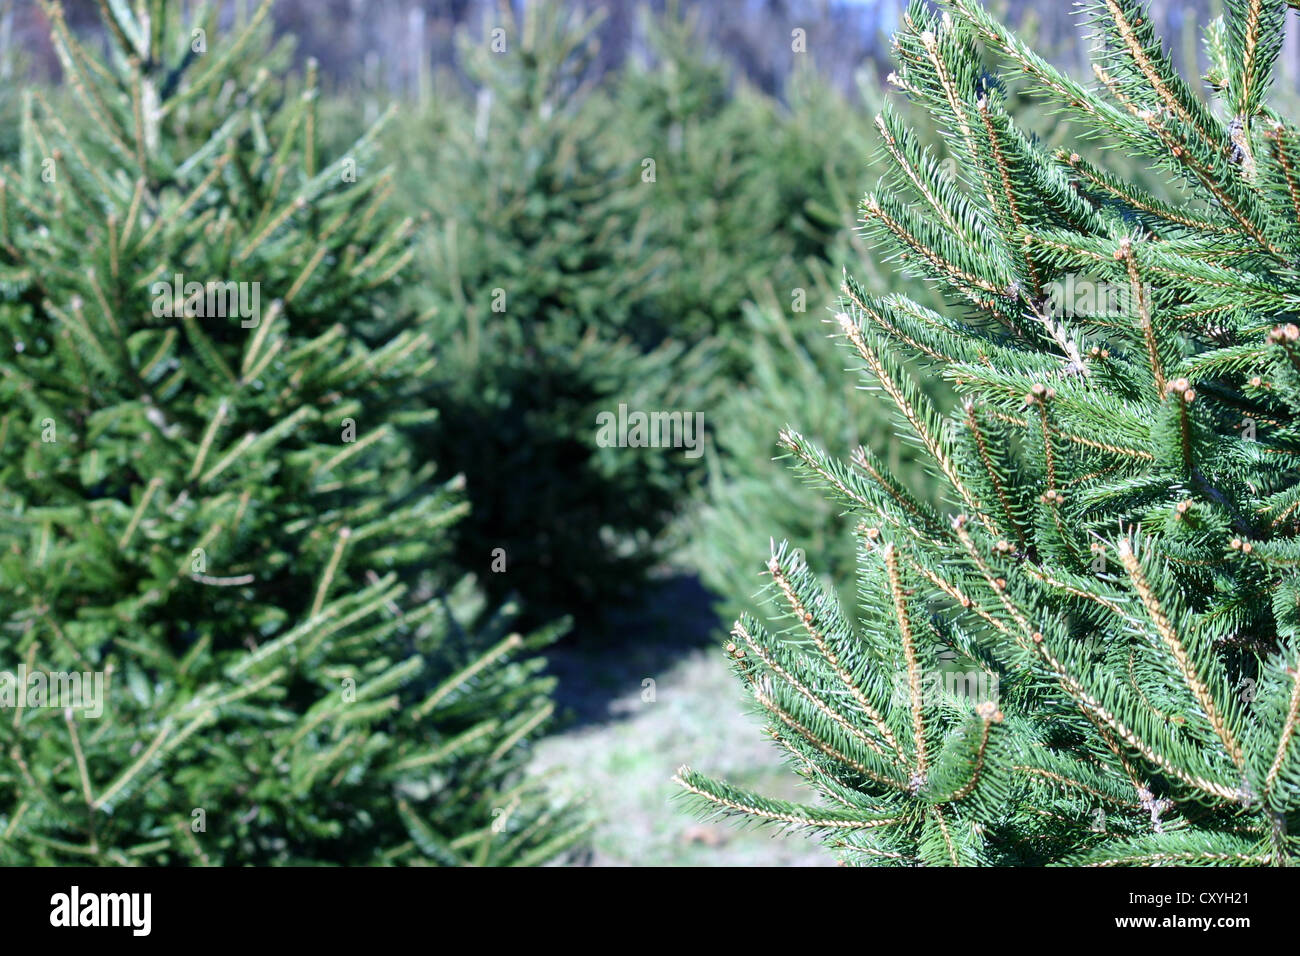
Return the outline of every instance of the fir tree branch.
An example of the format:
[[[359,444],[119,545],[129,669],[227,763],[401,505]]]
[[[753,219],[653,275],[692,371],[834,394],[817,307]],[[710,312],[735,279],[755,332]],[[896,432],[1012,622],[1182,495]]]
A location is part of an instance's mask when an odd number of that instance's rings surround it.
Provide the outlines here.
[[[1292,666],[1287,673],[1291,679],[1292,687],[1285,718],[1280,733],[1275,757],[1265,777],[1264,787],[1266,799],[1272,795],[1280,771],[1288,755],[1300,718],[1300,666]]]
[[[768,561],[768,570],[794,615],[828,664],[855,701],[902,763],[907,763],[907,758],[881,713],[868,701],[862,689],[845,667],[828,642],[827,636],[814,624],[813,615],[804,605],[792,586],[790,581],[775,556]]]
[[[1159,635],[1171,652],[1187,686],[1191,690],[1215,733],[1223,743],[1228,754],[1239,770],[1244,770],[1244,759],[1241,747],[1217,706],[1207,684],[1199,673],[1170,620],[1153,591],[1127,538],[1121,538],[1116,547],[1120,558]]]
[[[744,791],[718,784],[684,766],[671,778],[678,786],[724,811],[743,814],[769,822],[779,822],[815,830],[861,830],[894,826],[903,821],[899,816],[866,817],[833,811],[818,812],[794,804],[757,797]]]
[[[917,660],[910,614],[899,575],[898,561],[895,546],[891,543],[884,547],[882,554],[888,576],[889,586],[907,669],[909,693],[914,738],[916,777],[915,786],[922,786],[928,771],[928,760],[920,670]]]
[[[857,740],[888,764],[895,763],[894,758],[876,741],[868,736],[843,714],[829,704],[795,675],[776,660],[768,648],[759,643],[741,621],[736,621],[730,635],[744,642],[751,652],[773,673],[809,702],[817,710],[841,728],[849,737]]]

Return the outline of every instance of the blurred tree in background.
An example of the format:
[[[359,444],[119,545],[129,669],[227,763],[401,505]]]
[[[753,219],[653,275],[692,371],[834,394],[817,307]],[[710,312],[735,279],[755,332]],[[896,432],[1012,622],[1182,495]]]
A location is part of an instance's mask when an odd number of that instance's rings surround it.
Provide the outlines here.
[[[537,6],[500,36],[500,50],[488,38],[464,40],[476,95],[438,100],[437,108],[405,118],[397,148],[407,157],[401,186],[430,217],[419,243],[421,283],[412,287],[410,302],[423,313],[439,358],[431,377],[441,417],[421,432],[420,443],[438,460],[467,476],[473,509],[457,538],[457,554],[464,567],[487,573],[484,583],[500,597],[517,590],[535,615],[570,610],[584,618],[635,594],[646,568],[658,555],[657,539],[687,493],[693,464],[679,449],[600,447],[596,422],[601,411],[701,408],[710,344],[675,341],[651,309],[662,276],[670,269],[669,251],[654,241],[654,212],[660,187],[623,134],[620,113],[610,97],[584,83],[585,69],[596,51],[591,34],[599,20],[577,16],[555,4]]]
[[[903,0],[571,0],[564,5],[586,14],[602,14],[596,37],[601,45],[590,66],[595,76],[615,72],[647,51],[651,43],[641,13],[645,9],[657,17],[677,6],[697,19],[701,36],[718,53],[729,69],[766,94],[782,96],[798,63],[811,60],[834,88],[851,95],[859,68],[868,61],[887,71],[889,36],[898,28]],[[444,65],[460,70],[460,53],[455,35],[465,27],[475,32],[510,19],[511,0],[278,0],[273,16],[274,30],[298,37],[298,65],[313,57],[320,62],[326,89],[344,91],[368,90],[388,97],[415,98],[429,95],[426,83],[432,70]],[[1049,60],[1076,73],[1089,74],[1087,33],[1077,30],[1073,3],[1044,4],[1026,0],[992,0],[990,10],[1033,41]],[[1223,0],[1150,0],[1149,17],[1167,40],[1176,63],[1194,72],[1208,68],[1196,26],[1223,12]],[[31,53],[36,74],[48,78],[58,73],[58,62],[41,21],[38,5],[27,0],[0,0],[0,40],[5,12],[9,10],[15,46]],[[1279,57],[1279,85],[1293,92],[1300,77],[1300,37],[1288,36]],[[212,0],[225,30],[245,21],[255,7],[254,0]],[[95,2],[70,3],[67,13],[74,32],[100,33]],[[806,53],[795,53],[791,44],[793,30],[802,30]]]
[[[738,542],[787,531],[793,513],[831,538],[841,522],[815,494],[793,486],[791,503],[736,495],[750,475],[772,476],[778,408],[797,421],[862,436],[877,420],[862,402],[839,405],[833,426],[810,379],[834,372],[817,318],[832,297],[828,269],[833,247],[850,241],[853,224],[840,216],[865,167],[870,117],[806,68],[783,104],[737,81],[727,64],[702,42],[697,18],[673,10],[644,24],[650,53],[598,86],[590,79],[599,19],[572,15],[558,5],[538,5],[494,47],[491,34],[461,40],[473,90],[464,94],[444,79],[434,106],[402,117],[394,144],[404,159],[402,188],[429,217],[420,237],[419,282],[408,300],[425,315],[440,358],[433,374],[441,416],[420,438],[434,458],[465,474],[474,508],[457,535],[457,559],[478,573],[503,556],[486,583],[500,599],[516,591],[542,617],[563,611],[591,621],[642,591],[646,573],[678,539],[690,539],[707,581],[730,593]],[[699,534],[688,504],[704,474],[682,449],[599,447],[595,416],[619,408],[700,412],[720,447],[714,462],[709,534]],[[796,334],[815,359],[792,367],[773,324],[746,318],[747,302],[784,303],[786,320],[804,319]],[[749,384],[780,377],[788,399],[769,406]]]

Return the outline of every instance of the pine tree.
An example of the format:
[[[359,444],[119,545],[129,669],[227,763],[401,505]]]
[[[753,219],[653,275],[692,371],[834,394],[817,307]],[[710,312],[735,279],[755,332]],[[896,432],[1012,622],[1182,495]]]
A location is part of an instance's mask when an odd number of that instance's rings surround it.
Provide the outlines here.
[[[661,535],[699,469],[679,451],[602,445],[596,423],[602,412],[702,409],[709,345],[692,350],[661,320],[652,294],[672,264],[668,250],[654,243],[650,222],[663,187],[642,163],[651,145],[625,135],[625,118],[591,77],[600,15],[545,2],[530,6],[517,19],[507,10],[480,35],[461,36],[466,73],[478,92],[466,102],[453,93],[402,124],[401,151],[411,158],[402,181],[431,215],[419,245],[419,269],[430,278],[411,291],[438,346],[439,362],[432,377],[442,417],[419,436],[436,457],[467,476],[473,511],[456,536],[456,558],[470,570],[488,569],[495,553],[505,557],[505,572],[484,575],[485,584],[501,599],[517,591],[533,614],[574,613],[588,625],[602,609],[636,597],[645,572],[662,556]]]
[[[853,600],[856,548],[852,533],[856,518],[823,494],[819,483],[801,480],[776,442],[783,424],[797,420],[803,434],[823,447],[850,447],[893,429],[886,411],[845,375],[842,351],[829,335],[808,333],[807,315],[834,297],[841,271],[835,264],[854,258],[863,264],[858,280],[870,289],[898,281],[887,262],[872,261],[869,244],[856,227],[853,198],[862,175],[863,159],[875,147],[873,116],[884,104],[886,93],[864,72],[855,96],[845,96],[810,74],[798,73],[788,83],[786,111],[766,126],[766,160],[756,164],[747,189],[792,195],[783,182],[801,184],[791,203],[801,211],[803,254],[799,262],[763,263],[763,278],[743,308],[745,325],[730,341],[741,362],[741,381],[729,388],[713,416],[716,423],[705,504],[691,517],[696,529],[692,542],[703,581],[724,599],[718,610],[727,618],[761,609],[758,554],[772,538],[797,541],[801,553],[817,555],[816,572],[845,599]],[[884,451],[891,471],[928,498],[932,485],[912,446],[895,442]],[[924,280],[913,279],[904,287],[909,297],[939,307],[943,301]],[[873,157],[866,175],[877,176],[887,171],[888,156]],[[781,278],[796,285],[784,288],[776,284]]]
[[[652,323],[668,334],[691,341],[718,334],[733,346],[726,373],[741,379],[747,372],[749,332],[744,305],[768,287],[788,296],[795,287],[807,287],[810,261],[822,265],[843,221],[840,209],[829,201],[835,179],[855,183],[862,154],[852,147],[862,121],[811,67],[793,73],[780,100],[755,89],[702,40],[695,15],[684,15],[671,3],[665,15],[644,15],[648,63],[632,62],[618,84],[618,100],[630,140],[655,162],[656,183],[645,204],[647,241],[662,260],[647,291]]]
[[[224,37],[211,4],[187,23],[181,2],[106,0],[100,4],[113,55],[103,61],[69,30],[58,2],[43,4],[75,110],[32,89],[25,98],[17,164],[0,164],[0,653],[4,719],[0,721],[0,861],[31,864],[526,864],[549,860],[571,843],[583,824],[522,773],[529,740],[554,709],[534,651],[555,637],[555,626],[527,636],[511,631],[509,610],[486,610],[470,582],[446,576],[445,534],[466,512],[462,485],[413,454],[408,431],[437,414],[426,402],[431,340],[391,300],[411,255],[411,223],[392,210],[393,173],[375,164],[375,129],[334,160],[318,153],[314,65],[301,85],[282,74],[288,47],[268,47],[270,0]]]
[[[781,439],[801,467],[858,517],[860,607],[854,620],[781,545],[770,558],[772,626],[742,618],[726,648],[778,740],[828,804],[820,807],[765,799],[684,768],[678,778],[700,807],[823,832],[848,863],[923,864],[1257,865],[1295,862],[1300,773],[1295,741],[1300,709],[1300,519],[1300,334],[1295,323],[1300,224],[1300,129],[1267,105],[1272,66],[1281,44],[1285,2],[1234,0],[1205,33],[1218,109],[1205,101],[1200,85],[1178,73],[1137,0],[1105,0],[1087,7],[1096,34],[1095,87],[1063,75],[971,0],[948,0],[938,9],[914,2],[895,41],[898,87],[932,114],[961,172],[950,176],[891,110],[881,116],[882,143],[897,171],[862,202],[863,221],[906,270],[941,287],[948,305],[930,310],[900,295],[871,296],[847,276],[835,323],[844,342],[941,481],[942,500],[931,503],[892,475],[875,449],[861,448],[844,464],[788,428]],[[1040,97],[1072,122],[1078,147],[1052,152],[1006,110],[1010,85]],[[1136,184],[1124,163],[1136,162],[1173,181],[1164,196]],[[917,373],[951,391],[955,410],[945,415],[920,391]]]

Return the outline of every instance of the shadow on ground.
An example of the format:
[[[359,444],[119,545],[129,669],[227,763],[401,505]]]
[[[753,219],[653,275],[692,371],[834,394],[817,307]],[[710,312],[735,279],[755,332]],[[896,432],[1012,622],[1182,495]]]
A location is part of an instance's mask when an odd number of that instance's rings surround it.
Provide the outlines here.
[[[690,652],[717,646],[723,624],[711,607],[715,598],[694,575],[676,574],[654,581],[641,606],[610,610],[595,634],[581,621],[575,621],[573,637],[547,652],[549,672],[559,679],[555,696],[560,717],[558,726],[565,731],[628,717],[627,695],[648,693],[655,685],[648,685]]]
[[[711,609],[712,597],[693,576],[675,575],[655,583],[641,607],[616,613],[605,635],[577,634],[578,639],[549,653],[561,711],[567,715],[556,732],[537,744],[535,769],[553,773],[556,790],[585,793],[599,821],[583,863],[599,866],[788,866],[833,865],[833,855],[802,835],[783,836],[772,829],[741,829],[730,823],[701,822],[680,800],[670,777],[684,763],[742,786],[779,798],[812,800],[799,778],[783,765],[778,750],[762,735],[761,722],[749,714],[749,703],[721,653],[722,624]]]

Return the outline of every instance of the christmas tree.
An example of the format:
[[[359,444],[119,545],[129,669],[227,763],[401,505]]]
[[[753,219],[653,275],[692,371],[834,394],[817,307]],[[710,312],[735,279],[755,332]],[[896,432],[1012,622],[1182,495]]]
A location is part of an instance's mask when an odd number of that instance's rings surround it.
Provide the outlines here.
[[[698,530],[691,540],[703,580],[726,601],[718,609],[727,619],[762,608],[761,579],[753,558],[774,538],[796,541],[801,552],[817,556],[816,570],[827,583],[838,584],[841,597],[853,600],[854,517],[787,466],[788,453],[777,447],[778,432],[786,422],[797,421],[803,434],[823,447],[852,447],[892,427],[887,412],[846,375],[840,347],[829,336],[806,334],[809,317],[834,297],[841,271],[834,263],[856,259],[864,264],[858,278],[865,286],[899,285],[889,263],[872,261],[869,243],[856,227],[853,198],[862,177],[863,159],[874,149],[876,132],[872,119],[888,95],[865,70],[850,98],[805,72],[795,73],[787,91],[787,112],[766,126],[768,148],[774,155],[756,165],[748,186],[757,192],[789,194],[780,180],[801,181],[804,195],[794,201],[825,241],[800,261],[802,275],[764,265],[765,275],[743,307],[744,333],[732,342],[743,371],[742,380],[728,390],[714,415],[715,429],[706,504],[691,516]],[[931,484],[912,446],[895,442],[884,450],[891,471],[927,496]],[[908,296],[939,307],[943,300],[926,282],[915,278],[905,286]],[[874,157],[867,175],[885,173],[888,156]]]
[[[420,237],[417,265],[424,279],[410,293],[440,351],[430,382],[442,416],[419,433],[420,444],[467,479],[473,511],[454,536],[457,561],[470,570],[488,570],[495,554],[504,559],[484,581],[498,599],[518,592],[530,613],[573,613],[589,627],[602,609],[635,598],[648,568],[662,556],[661,536],[697,472],[697,453],[609,444],[596,427],[602,413],[698,410],[704,408],[710,346],[696,339],[694,350],[661,321],[654,295],[672,260],[653,235],[653,214],[664,194],[653,164],[659,142],[630,136],[625,118],[591,75],[601,17],[561,4],[535,4],[516,15],[506,7],[481,35],[462,34],[463,61],[474,96],[450,92],[400,124],[400,150],[409,157],[400,180],[429,212],[430,224]]]
[[[1206,32],[1212,106],[1198,82],[1179,74],[1136,0],[1106,0],[1086,8],[1097,40],[1093,85],[1061,74],[972,0],[911,5],[895,43],[898,87],[933,116],[956,173],[889,109],[878,124],[895,172],[862,202],[863,222],[909,274],[934,282],[948,301],[934,310],[900,295],[872,296],[847,275],[834,326],[906,436],[923,452],[942,490],[934,501],[897,479],[877,448],[861,447],[844,463],[788,428],[780,438],[801,469],[858,518],[860,609],[851,616],[783,544],[769,558],[771,623],[741,618],[726,648],[776,740],[825,801],[817,806],[767,799],[683,768],[678,778],[700,808],[820,832],[848,864],[1262,865],[1294,862],[1300,797],[1300,580],[1293,571],[1300,554],[1300,334],[1295,323],[1300,245],[1300,128],[1269,107],[1269,84],[1287,6],[1279,0],[1233,0]],[[1051,151],[1007,109],[1009,87],[1038,96],[1072,123],[1076,147]],[[953,411],[945,413],[921,391],[918,377],[946,389]],[[1147,188],[1153,173],[1172,182],[1166,191]]]
[[[558,626],[523,635],[510,628],[511,609],[487,609],[470,581],[445,574],[448,529],[466,513],[463,486],[414,453],[409,433],[438,414],[427,398],[431,339],[392,303],[411,255],[412,222],[393,211],[393,172],[376,165],[373,129],[337,158],[319,154],[314,65],[300,84],[284,73],[288,47],[269,45],[268,1],[224,37],[212,5],[186,21],[181,2],[100,3],[112,55],[101,59],[69,30],[59,3],[44,3],[70,102],[30,90],[23,103],[19,157],[0,166],[0,673],[0,860],[11,864],[524,864],[548,861],[572,843],[584,824],[522,773],[530,740],[554,710],[535,650],[556,637]]]

